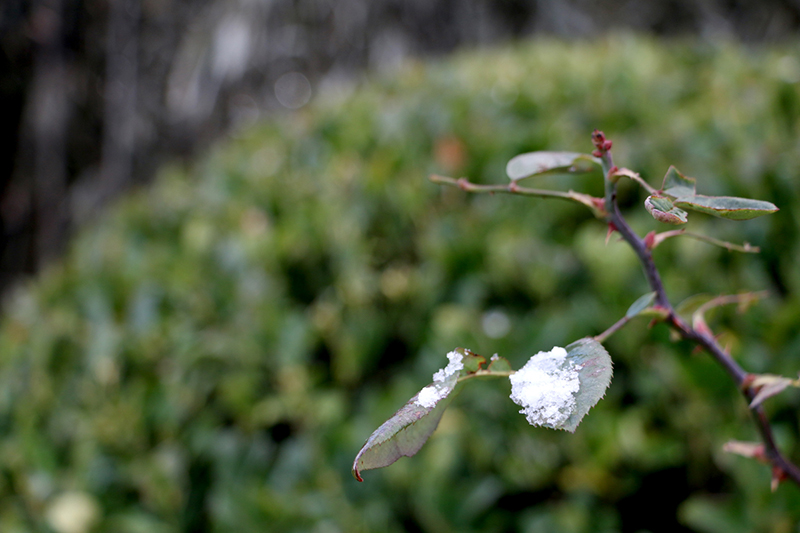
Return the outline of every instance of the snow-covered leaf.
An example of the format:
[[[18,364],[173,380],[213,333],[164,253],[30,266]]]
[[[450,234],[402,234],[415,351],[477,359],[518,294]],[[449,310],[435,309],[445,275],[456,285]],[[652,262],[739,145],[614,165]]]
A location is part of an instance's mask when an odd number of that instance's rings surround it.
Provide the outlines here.
[[[436,428],[447,406],[452,398],[451,394],[456,387],[458,379],[464,369],[464,360],[477,357],[483,358],[463,349],[458,349],[447,354],[449,361],[448,365],[433,374],[433,383],[424,388],[373,433],[358,453],[353,464],[352,472],[357,480],[362,481],[360,471],[388,466],[403,456],[412,456],[417,453]]]
[[[600,161],[591,155],[572,152],[558,152],[538,151],[517,155],[509,161],[506,168],[507,175],[513,181],[552,171],[558,171],[568,173],[584,173],[600,169]]]
[[[524,367],[509,377],[512,386],[511,399],[523,408],[519,413],[524,414],[531,425],[537,425],[574,432],[583,417],[602,397],[610,382],[612,371],[612,363],[609,355],[600,343],[589,337],[570,344],[566,348],[554,347],[550,352],[541,352],[531,357]]]
[[[363,481],[360,471],[389,466],[402,456],[412,456],[416,454],[436,428],[450,400],[449,395],[451,389],[442,397],[433,401],[433,407],[427,407],[420,399],[420,394],[429,389],[430,385],[413,398],[372,434],[357,455],[353,465],[352,472],[358,481]]]

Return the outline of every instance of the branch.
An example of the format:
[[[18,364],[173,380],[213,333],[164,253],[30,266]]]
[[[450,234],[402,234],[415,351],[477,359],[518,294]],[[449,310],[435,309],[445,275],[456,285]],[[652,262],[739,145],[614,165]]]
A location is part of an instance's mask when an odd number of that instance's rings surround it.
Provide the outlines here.
[[[664,241],[669,238],[683,235],[700,241],[727,249],[729,251],[735,251],[745,253],[760,253],[760,247],[750,245],[747,241],[741,245],[735,244],[699,234],[688,232],[684,229],[678,229],[659,233],[651,232],[652,237],[646,237],[646,241],[651,238],[651,243],[648,243],[648,247],[652,250]]]
[[[603,133],[595,130],[593,140],[597,149],[594,154],[601,158],[605,175],[605,209],[607,213],[606,220],[611,228],[617,231],[635,252],[643,267],[650,287],[656,292],[656,304],[666,311],[666,320],[683,338],[694,342],[706,350],[711,356],[727,373],[750,404],[757,393],[751,386],[753,376],[744,371],[717,342],[707,327],[700,331],[690,326],[677,314],[669,301],[658,271],[646,242],[633,231],[619,211],[616,193],[616,181],[614,177],[617,169],[614,165],[610,150],[612,142],[605,139]],[[764,445],[764,458],[773,468],[773,489],[781,478],[787,477],[800,486],[800,468],[784,456],[777,447],[769,421],[760,405],[749,407]]]
[[[555,190],[534,189],[519,186],[516,181],[512,181],[507,185],[490,185],[476,184],[463,177],[458,179],[434,174],[429,177],[432,182],[442,184],[454,186],[466,192],[479,193],[503,193],[545,198],[555,198],[567,200],[579,203],[589,208],[597,218],[602,219],[606,216],[602,199],[570,190],[566,192]]]
[[[600,343],[604,343],[606,339],[626,325],[630,321],[632,317],[628,317],[628,315],[624,316],[602,333],[598,335],[594,336],[594,340]]]

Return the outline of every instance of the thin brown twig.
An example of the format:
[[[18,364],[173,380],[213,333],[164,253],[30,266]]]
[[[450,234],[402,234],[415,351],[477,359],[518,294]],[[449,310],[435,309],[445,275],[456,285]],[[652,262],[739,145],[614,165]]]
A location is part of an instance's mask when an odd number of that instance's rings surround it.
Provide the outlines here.
[[[466,192],[479,193],[503,193],[545,198],[555,198],[577,202],[589,208],[597,218],[601,219],[605,216],[602,199],[570,190],[565,192],[556,190],[535,189],[519,186],[516,181],[512,181],[507,185],[494,185],[476,184],[463,177],[457,179],[434,174],[429,177],[432,182],[454,186]]]
[[[611,326],[603,332],[593,337],[595,341],[600,343],[604,343],[607,338],[618,331],[623,327],[634,317],[624,316]]]
[[[654,244],[650,246],[651,250],[666,239],[679,236],[684,236],[710,244],[724,248],[730,251],[735,251],[745,253],[760,253],[760,247],[750,245],[747,241],[741,245],[731,243],[700,234],[689,232],[684,229],[678,229],[654,234]]]
[[[697,315],[702,315],[711,309],[725,305],[738,304],[746,306],[760,299],[769,296],[769,291],[759,291],[757,292],[750,292],[732,295],[722,295],[712,298],[698,307],[694,314]]]

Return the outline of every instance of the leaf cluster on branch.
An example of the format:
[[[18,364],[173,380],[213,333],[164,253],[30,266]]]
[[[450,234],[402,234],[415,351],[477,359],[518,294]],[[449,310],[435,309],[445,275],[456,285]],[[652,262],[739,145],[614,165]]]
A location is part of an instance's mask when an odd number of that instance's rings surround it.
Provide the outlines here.
[[[477,377],[508,377],[512,386],[510,398],[519,405],[529,424],[574,432],[584,416],[603,396],[612,376],[612,360],[602,343],[636,316],[644,315],[669,325],[677,337],[693,342],[708,353],[726,372],[747,400],[762,442],[754,443],[731,441],[724,446],[724,451],[759,460],[771,467],[773,492],[781,481],[789,479],[800,486],[800,468],[781,453],[776,444],[771,425],[762,408],[762,402],[790,387],[800,387],[800,380],[768,374],[746,373],[719,343],[705,318],[706,311],[722,305],[738,304],[742,311],[763,296],[764,292],[717,296],[701,304],[687,321],[671,304],[651,253],[663,241],[672,237],[687,236],[734,251],[755,253],[759,250],[748,243],[737,245],[680,229],[661,232],[651,231],[643,237],[636,234],[620,211],[617,199],[617,184],[621,178],[629,178],[649,192],[643,206],[657,222],[681,226],[688,222],[688,210],[731,220],[746,220],[777,212],[778,208],[770,202],[746,198],[702,195],[696,192],[696,180],[670,166],[659,189],[652,188],[638,173],[614,165],[611,152],[613,144],[600,130],[594,130],[592,139],[595,149],[591,154],[557,151],[539,151],[517,155],[506,164],[509,185],[481,185],[468,180],[432,175],[432,181],[476,193],[505,193],[546,198],[558,198],[582,204],[608,226],[608,238],[616,233],[633,249],[642,266],[651,290],[633,303],[623,317],[599,335],[578,340],[565,348],[555,347],[550,351],[537,353],[518,371],[513,371],[506,360],[495,355],[485,370],[486,358],[462,348],[448,354],[449,364],[434,375],[434,382],[423,389],[372,434],[357,455],[353,465],[353,475],[362,482],[361,471],[390,465],[401,457],[414,455],[434,431],[454,393],[464,381]],[[548,175],[599,174],[604,178],[604,198],[576,192],[521,187],[520,180]]]

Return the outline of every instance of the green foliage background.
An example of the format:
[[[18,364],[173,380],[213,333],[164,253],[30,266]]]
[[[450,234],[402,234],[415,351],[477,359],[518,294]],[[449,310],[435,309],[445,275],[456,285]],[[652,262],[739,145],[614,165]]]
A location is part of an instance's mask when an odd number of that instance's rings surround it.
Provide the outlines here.
[[[674,303],[695,294],[768,289],[772,297],[744,315],[721,309],[710,323],[748,370],[795,375],[800,367],[800,249],[798,242],[800,67],[797,47],[751,49],[727,44],[663,43],[625,36],[572,44],[545,40],[423,64],[331,93],[303,112],[268,122],[235,137],[190,169],[166,168],[154,186],[129,196],[76,238],[66,258],[8,299],[0,334],[0,531],[52,531],[56,506],[95,510],[94,532],[399,532],[798,531],[800,489],[787,484],[770,494],[767,467],[720,452],[724,441],[756,439],[743,401],[719,368],[686,343],[671,344],[667,329],[638,319],[608,341],[616,372],[608,393],[573,434],[529,427],[510,400],[505,382],[470,383],[450,407],[435,435],[417,456],[366,474],[361,485],[349,474],[354,455],[370,433],[423,386],[455,346],[506,357],[519,367],[533,353],[604,331],[647,289],[635,258],[581,207],[570,203],[505,196],[473,196],[427,182],[430,172],[469,176],[479,182],[504,182],[504,163],[516,153],[541,149],[591,151],[591,129],[602,128],[615,143],[615,161],[658,185],[670,163],[698,180],[698,193],[747,196],[775,202],[782,211],[750,222],[728,222],[690,213],[690,230],[763,247],[761,255],[732,254],[699,242],[672,238],[655,253]],[[800,395],[792,390],[766,402],[782,447],[797,461]],[[620,193],[638,232],[662,228],[642,209],[643,193],[627,184]],[[603,186],[596,176],[544,183],[600,195]]]

